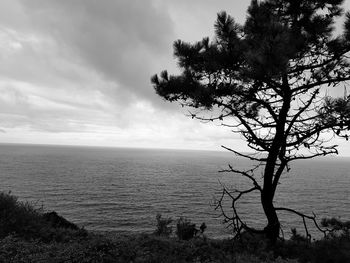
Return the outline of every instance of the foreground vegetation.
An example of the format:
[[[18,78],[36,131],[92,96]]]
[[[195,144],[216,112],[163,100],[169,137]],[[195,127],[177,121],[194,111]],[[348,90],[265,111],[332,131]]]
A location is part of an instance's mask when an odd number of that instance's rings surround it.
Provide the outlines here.
[[[9,194],[0,193],[0,262],[238,262],[280,262],[350,262],[350,245],[349,224],[344,224],[337,220],[330,220],[323,222],[328,225],[336,226],[340,233],[330,236],[326,239],[310,243],[296,232],[291,240],[278,241],[276,245],[270,246],[264,239],[254,236],[246,235],[241,242],[234,242],[228,239],[220,240],[207,239],[204,234],[205,224],[198,229],[188,220],[182,218],[175,222],[176,230],[172,231],[173,220],[157,216],[154,234],[124,235],[98,234],[89,232],[74,225],[55,213],[46,213],[41,209],[35,208],[27,203],[19,202],[16,197]]]

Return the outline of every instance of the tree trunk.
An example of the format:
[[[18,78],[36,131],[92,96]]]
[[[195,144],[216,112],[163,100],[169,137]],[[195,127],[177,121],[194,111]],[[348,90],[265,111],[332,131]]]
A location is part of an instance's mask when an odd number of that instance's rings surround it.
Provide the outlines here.
[[[273,203],[273,193],[267,188],[262,191],[261,198],[262,205],[268,222],[267,226],[264,229],[266,236],[271,242],[272,244],[276,243],[278,236],[279,238],[280,227],[280,223],[276,212]]]
[[[290,107],[291,102],[292,94],[290,87],[288,83],[288,78],[287,74],[282,76],[283,87],[282,96],[283,100],[283,104],[281,109],[278,115],[278,120],[276,120],[276,130],[274,139],[269,151],[264,172],[264,182],[263,189],[261,193],[261,201],[268,223],[264,230],[267,238],[274,244],[279,236],[280,228],[280,223],[275,209],[273,203],[274,196],[279,178],[274,176],[276,176],[275,170],[277,161],[279,155],[284,157],[285,153],[286,140],[285,131],[285,127],[286,121]],[[276,182],[274,182],[274,178],[278,178]]]
[[[266,237],[270,240],[273,245],[279,236],[280,224],[276,211],[274,207],[273,202],[275,191],[273,184],[273,177],[274,169],[277,157],[278,156],[274,153],[278,151],[272,151],[269,155],[264,174],[264,183],[263,188],[261,194],[261,201],[268,223],[264,230]]]

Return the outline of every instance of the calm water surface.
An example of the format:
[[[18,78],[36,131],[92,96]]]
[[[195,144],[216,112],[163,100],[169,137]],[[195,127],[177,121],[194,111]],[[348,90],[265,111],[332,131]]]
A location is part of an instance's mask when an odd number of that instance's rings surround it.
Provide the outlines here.
[[[248,168],[252,165],[225,152],[130,149],[15,145],[0,145],[0,191],[10,191],[21,199],[33,202],[39,206],[43,205],[46,210],[54,210],[73,222],[90,230],[96,230],[122,232],[147,232],[155,230],[155,217],[157,213],[176,219],[183,215],[199,225],[205,221],[208,227],[207,234],[213,237],[226,236],[230,232],[222,224],[222,219],[212,205],[214,197],[219,197],[221,190],[220,182],[232,189],[246,186],[247,182],[243,178],[230,174],[218,173],[218,170],[225,169],[229,163],[238,168]],[[292,165],[292,171],[283,176],[275,199],[278,206],[288,206],[307,213],[316,212],[318,217],[335,216],[350,220],[350,158],[326,158],[313,161],[305,161]],[[259,203],[259,197],[251,194],[240,204],[239,208],[245,221],[257,226],[263,226],[265,223]],[[292,227],[302,224],[300,218],[287,214],[281,214],[282,223],[287,231]]]

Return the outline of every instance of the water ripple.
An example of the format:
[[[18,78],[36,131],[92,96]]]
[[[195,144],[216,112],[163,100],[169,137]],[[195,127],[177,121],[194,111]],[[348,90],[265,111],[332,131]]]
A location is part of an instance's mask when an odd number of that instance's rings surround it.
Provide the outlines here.
[[[1,145],[0,149],[1,191],[9,191],[23,199],[42,205],[48,210],[54,210],[87,229],[109,231],[132,232],[152,231],[155,227],[155,216],[158,212],[175,219],[181,216],[188,217],[198,224],[205,222],[208,226],[208,234],[217,237],[228,233],[221,223],[223,218],[217,218],[218,214],[212,206],[214,196],[218,197],[221,191],[218,179],[228,187],[233,188],[246,186],[247,182],[240,177],[235,177],[230,174],[218,174],[217,172],[231,162],[238,167],[249,167],[249,163],[233,158],[230,154],[224,153],[189,151],[144,150],[91,148],[67,147],[57,147]],[[327,216],[341,216],[345,219],[350,219],[350,160],[338,158],[319,161],[309,161],[292,166],[292,172],[284,175],[276,197],[276,205],[287,206],[309,213],[313,211],[317,212],[320,218]],[[240,203],[238,207],[245,221],[262,227],[265,223],[258,196],[252,195]],[[289,227],[300,225],[300,218],[281,213],[282,224]]]

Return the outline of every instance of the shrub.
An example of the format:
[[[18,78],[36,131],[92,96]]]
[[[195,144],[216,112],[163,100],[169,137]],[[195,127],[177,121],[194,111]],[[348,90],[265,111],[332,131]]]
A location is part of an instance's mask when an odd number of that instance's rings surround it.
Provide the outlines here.
[[[196,225],[189,220],[183,217],[180,217],[178,221],[176,226],[177,228],[176,233],[177,237],[181,240],[187,240],[191,239],[197,235],[198,231],[198,229],[196,229]]]
[[[297,232],[296,228],[292,228],[291,231],[292,235],[290,239],[293,241],[300,242],[309,242],[309,239],[301,234]]]
[[[28,237],[34,235],[38,232],[43,221],[41,217],[40,210],[33,207],[30,203],[26,202],[19,202],[17,198],[9,193],[0,193],[0,238],[2,238],[10,234],[10,233],[14,233]]]
[[[156,224],[156,229],[154,233],[157,235],[165,236],[169,237],[172,232],[172,226],[169,226],[169,224],[171,224],[173,220],[170,218],[162,218],[161,214],[157,214],[156,216],[157,226]]]
[[[339,219],[332,217],[334,218],[323,218],[321,221],[321,225],[324,227],[331,229],[331,236],[336,236],[337,233],[344,237],[350,237],[350,221],[343,221]]]
[[[73,239],[79,239],[87,237],[87,232],[82,229],[72,227],[73,224],[69,222],[55,213],[56,217],[70,226],[68,227],[57,224],[57,222],[52,220],[52,216],[47,219],[47,215],[52,213],[43,214],[43,208],[36,208],[31,204],[27,202],[21,202],[14,196],[9,193],[0,193],[0,239],[10,235],[20,236],[26,239],[39,239],[45,242],[55,241],[60,242],[67,242]]]

